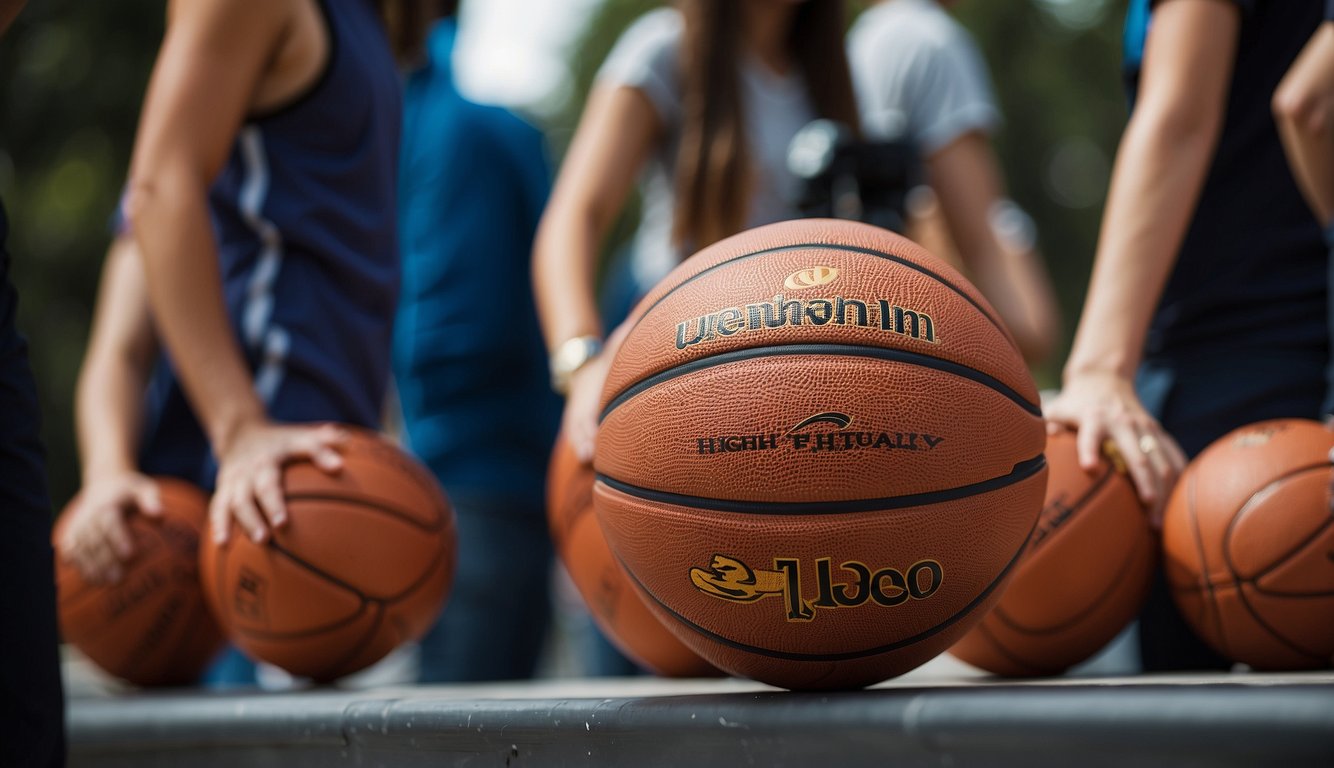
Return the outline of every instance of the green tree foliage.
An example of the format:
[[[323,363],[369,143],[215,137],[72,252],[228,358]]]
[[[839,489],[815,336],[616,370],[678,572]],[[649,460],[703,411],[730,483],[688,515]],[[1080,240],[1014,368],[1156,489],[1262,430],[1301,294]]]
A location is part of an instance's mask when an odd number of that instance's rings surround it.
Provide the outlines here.
[[[124,178],[142,96],[163,28],[165,4],[157,0],[117,0],[113,2],[31,1],[0,44],[0,187],[9,216],[12,276],[20,292],[19,328],[31,342],[31,354],[41,396],[50,483],[54,502],[61,506],[78,487],[78,464],[73,435],[73,386],[85,344],[101,261],[108,243],[109,225]]]

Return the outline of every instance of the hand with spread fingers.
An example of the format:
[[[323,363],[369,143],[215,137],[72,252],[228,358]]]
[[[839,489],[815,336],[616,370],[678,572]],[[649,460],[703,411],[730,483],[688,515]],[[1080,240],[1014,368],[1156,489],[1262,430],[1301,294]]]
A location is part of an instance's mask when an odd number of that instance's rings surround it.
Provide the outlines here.
[[[1091,472],[1097,465],[1099,452],[1105,441],[1111,441],[1121,456],[1155,528],[1161,528],[1163,511],[1171,491],[1186,465],[1186,457],[1176,442],[1142,406],[1129,379],[1111,373],[1083,373],[1068,377],[1062,392],[1043,409],[1051,433],[1066,425],[1077,430],[1077,451],[1081,467]]]
[[[246,536],[257,542],[266,541],[272,528],[279,528],[287,523],[287,511],[282,486],[282,469],[286,464],[300,460],[309,460],[326,473],[334,474],[341,470],[344,462],[338,449],[349,437],[342,427],[329,424],[314,426],[257,422],[239,430],[220,452],[217,487],[210,503],[209,518],[213,538],[220,545],[228,540],[233,517]]]
[[[141,514],[156,518],[162,515],[162,505],[157,486],[150,477],[128,471],[90,480],[72,503],[58,542],[61,557],[76,566],[85,579],[92,583],[116,583],[122,578],[124,564],[135,555],[133,539],[126,524],[127,515]]]

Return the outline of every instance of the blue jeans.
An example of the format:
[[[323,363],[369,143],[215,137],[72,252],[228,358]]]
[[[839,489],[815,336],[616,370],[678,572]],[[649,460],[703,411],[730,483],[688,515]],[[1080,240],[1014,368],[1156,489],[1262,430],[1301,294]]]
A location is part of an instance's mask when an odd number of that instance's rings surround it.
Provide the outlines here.
[[[455,510],[458,535],[457,566],[453,582],[443,613],[420,643],[420,683],[464,682],[527,679],[534,675],[551,621],[550,580],[553,553],[544,512],[539,503],[533,508],[461,506]]]
[[[4,245],[8,225],[0,206],[0,523],[4,524],[0,542],[0,647],[4,648],[0,668],[0,765],[29,766],[64,765],[64,705],[58,648],[50,505],[45,484],[44,456],[39,437],[39,412],[36,390],[27,357],[27,345],[14,328],[18,295],[8,281],[8,258]]]

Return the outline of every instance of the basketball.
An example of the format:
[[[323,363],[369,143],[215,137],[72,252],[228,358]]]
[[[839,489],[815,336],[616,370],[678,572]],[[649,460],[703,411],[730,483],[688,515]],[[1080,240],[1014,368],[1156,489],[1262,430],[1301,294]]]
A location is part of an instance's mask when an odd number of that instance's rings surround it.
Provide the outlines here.
[[[986,301],[959,273],[907,239],[874,227],[845,221],[806,219],[765,226],[719,241],[680,265],[636,307],[605,383],[595,457],[595,507],[610,547],[656,616],[694,652],[724,671],[790,689],[838,689],[864,687],[909,670],[945,650],[989,610],[1020,554],[1041,510],[1046,481],[1045,434],[1035,386],[1014,343]]]
[[[158,519],[135,513],[124,520],[134,543],[134,554],[124,567],[122,578],[116,584],[93,584],[85,581],[76,567],[58,557],[56,563],[59,622],[63,638],[108,673],[140,686],[190,685],[194,683],[223,645],[223,635],[208,611],[200,585],[198,563],[200,536],[206,524],[207,499],[201,490],[183,481],[165,477],[155,477],[164,513]],[[68,518],[62,513],[53,533],[53,542],[58,542]]]
[[[548,474],[548,520],[555,549],[600,630],[628,658],[662,676],[673,677],[717,676],[719,672],[687,648],[650,613],[610,551],[593,510],[594,473],[591,468],[581,464],[562,435],[557,439]]]
[[[286,466],[282,481],[290,519],[263,543],[254,543],[235,526],[227,543],[219,548],[210,537],[201,549],[203,580],[210,606],[236,646],[251,657],[279,666],[292,674],[324,682],[348,675],[376,662],[403,643],[421,638],[434,622],[451,584],[455,559],[455,535],[452,511],[434,478],[425,468],[381,437],[356,429],[342,448],[344,469],[332,476],[305,461]]]
[[[1317,422],[1299,419],[1263,421],[1231,432],[1210,445],[1187,467],[1165,510],[1163,537],[1165,575],[1180,612],[1198,635],[1223,656],[1263,671],[1328,668],[1334,660],[1334,519],[1330,507],[1330,451],[1334,446],[1334,435]]]
[[[1088,474],[1078,464],[1074,431],[1064,431],[1048,436],[1046,453],[1049,475],[1045,503],[1025,553],[998,603],[982,621],[949,650],[952,655],[984,670],[1004,676],[1057,675],[1097,653],[1136,617],[1145,599],[1158,560],[1157,541],[1131,482],[1118,458],[1102,457],[1097,469]]]

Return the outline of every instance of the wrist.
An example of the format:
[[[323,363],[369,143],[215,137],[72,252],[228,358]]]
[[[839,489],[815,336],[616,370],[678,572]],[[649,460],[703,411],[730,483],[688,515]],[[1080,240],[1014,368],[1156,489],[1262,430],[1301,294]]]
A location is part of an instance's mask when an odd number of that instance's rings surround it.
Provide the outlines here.
[[[227,454],[245,432],[254,427],[268,422],[262,409],[240,407],[233,411],[215,418],[209,430],[209,439],[215,455],[220,458]]]
[[[84,487],[95,485],[110,479],[136,473],[138,469],[134,462],[127,457],[103,457],[86,462],[81,475]]]
[[[550,353],[549,360],[552,389],[563,395],[568,393],[571,381],[575,373],[582,369],[599,356],[603,350],[603,343],[600,337],[593,335],[583,335],[570,338],[560,344]]]

